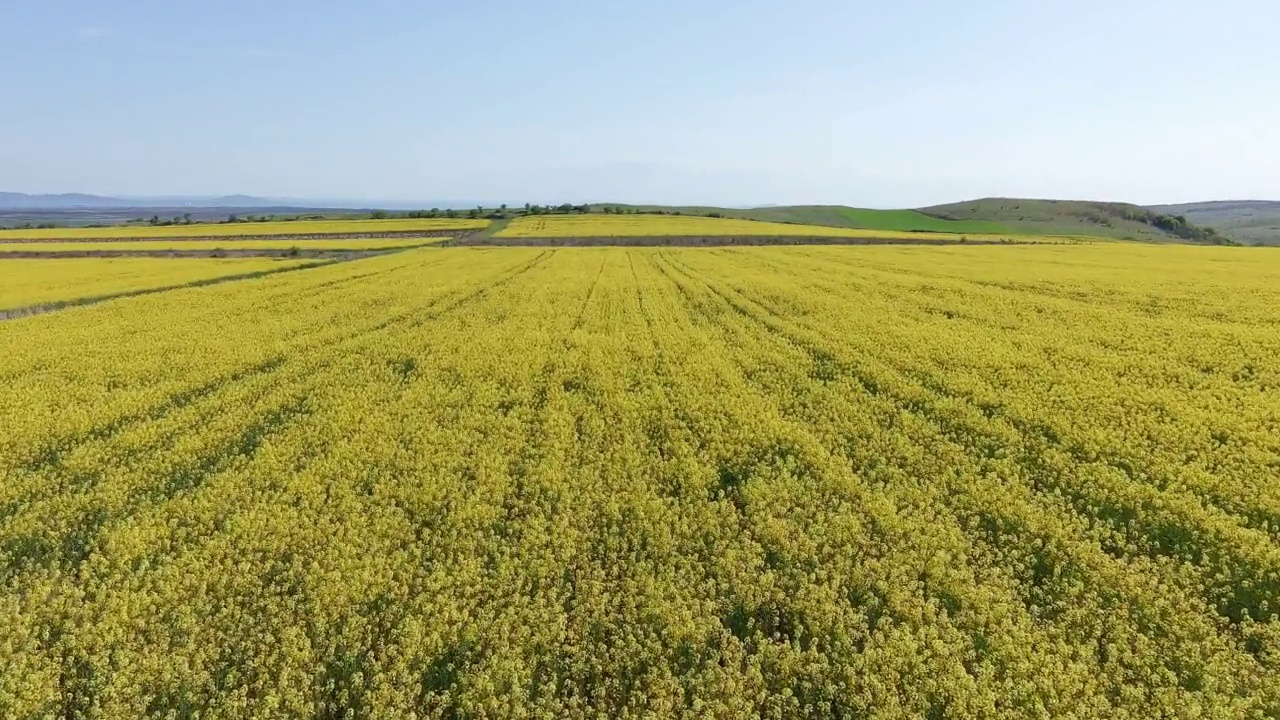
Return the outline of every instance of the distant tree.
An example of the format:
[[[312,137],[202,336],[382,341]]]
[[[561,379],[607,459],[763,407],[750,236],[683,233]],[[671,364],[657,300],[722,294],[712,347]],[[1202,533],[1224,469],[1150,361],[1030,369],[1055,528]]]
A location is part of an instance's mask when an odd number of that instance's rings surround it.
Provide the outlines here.
[[[457,217],[457,211],[453,209],[448,209],[444,212],[446,217],[452,219]]]
[[[530,203],[526,202],[524,205],[524,211],[526,215],[528,215],[532,214],[531,209],[532,207]]]
[[[604,206],[602,210],[604,214],[613,214],[614,210],[612,206],[606,206],[608,205]]]
[[[537,205],[526,205],[526,214],[534,216],[541,215],[543,212],[542,207]]]
[[[556,209],[563,214],[567,214],[571,212],[575,209],[573,205],[569,203],[563,203]]]
[[[235,214],[230,214],[226,222],[230,224],[238,223],[240,221],[238,216]]]
[[[161,221],[158,215],[153,215],[148,222],[153,226],[160,226]]]
[[[441,214],[439,208],[432,208],[428,213],[428,218],[438,218]]]
[[[192,215],[189,213],[184,213],[182,217],[183,223],[188,225],[192,224]]]
[[[478,218],[481,213],[482,209],[473,208],[468,211],[468,216],[470,219],[474,219]]]
[[[374,210],[369,213],[371,219],[379,220],[388,218],[387,212],[383,210]]]

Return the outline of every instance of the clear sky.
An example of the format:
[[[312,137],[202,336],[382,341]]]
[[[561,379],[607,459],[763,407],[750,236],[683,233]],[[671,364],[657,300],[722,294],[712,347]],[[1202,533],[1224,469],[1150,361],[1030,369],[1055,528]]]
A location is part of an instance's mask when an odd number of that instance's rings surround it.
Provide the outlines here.
[[[1280,197],[1280,4],[1272,0],[973,0],[797,0],[425,1],[361,0],[2,0],[0,4],[0,190],[128,195],[243,193],[282,197],[384,200],[469,199],[512,202],[613,201],[728,204],[835,203],[877,207],[913,206],[992,195],[1110,199],[1145,203]]]

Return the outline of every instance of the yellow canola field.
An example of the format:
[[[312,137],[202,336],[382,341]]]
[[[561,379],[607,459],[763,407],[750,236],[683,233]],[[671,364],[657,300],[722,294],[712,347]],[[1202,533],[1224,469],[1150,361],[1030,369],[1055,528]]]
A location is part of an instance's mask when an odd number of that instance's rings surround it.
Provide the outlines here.
[[[721,237],[732,236],[755,237],[768,236],[791,237],[858,238],[914,240],[959,240],[963,238],[973,241],[1010,240],[1045,242],[1060,242],[1084,238],[1065,237],[934,233],[855,229],[694,216],[644,215],[589,215],[532,216],[517,218],[494,236],[500,238],[644,237]]]
[[[0,715],[7,717],[164,717],[1267,718],[1280,714],[1280,304],[1280,257],[1262,249],[1101,245],[1078,246],[508,249],[412,251],[239,282],[144,296],[0,323]]]
[[[315,261],[256,258],[234,259],[140,258],[70,258],[66,259],[11,259],[0,261],[0,311],[118,295],[145,290],[178,286],[220,278],[249,275],[315,264]]]
[[[163,226],[117,226],[101,228],[1,229],[0,241],[15,240],[35,240],[141,238],[252,237],[278,235],[334,235],[423,232],[455,230],[478,230],[488,226],[489,220],[449,219],[396,219],[385,219],[258,222],[256,223],[221,223]]]
[[[283,238],[278,240],[236,239],[202,240],[179,239],[171,240],[147,240],[87,241],[73,240],[46,242],[32,241],[0,243],[0,253],[49,253],[100,252],[104,251],[127,252],[203,251],[226,250],[289,250],[294,248],[311,251],[375,251],[418,247],[440,243],[448,238],[430,237],[389,239],[299,239]]]

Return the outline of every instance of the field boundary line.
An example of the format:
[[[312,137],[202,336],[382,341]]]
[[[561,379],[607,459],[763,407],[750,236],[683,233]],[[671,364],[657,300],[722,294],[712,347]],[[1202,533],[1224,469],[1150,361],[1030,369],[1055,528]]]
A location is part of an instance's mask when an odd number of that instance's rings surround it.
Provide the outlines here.
[[[255,279],[278,274],[322,267],[342,262],[340,259],[322,262],[297,266],[259,271],[199,280],[188,283],[109,294],[10,309],[0,310],[0,322],[45,314],[71,308],[92,305],[113,300],[155,294],[177,290],[202,287],[243,280]]]

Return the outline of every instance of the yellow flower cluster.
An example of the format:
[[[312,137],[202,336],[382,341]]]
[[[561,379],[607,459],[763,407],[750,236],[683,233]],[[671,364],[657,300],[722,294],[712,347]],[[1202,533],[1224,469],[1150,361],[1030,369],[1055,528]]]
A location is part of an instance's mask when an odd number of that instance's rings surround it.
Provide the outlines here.
[[[1280,263],[1264,251],[1112,245],[1053,247],[417,250],[240,282],[159,293],[0,324],[0,717],[199,718],[655,717],[1264,718],[1280,714],[1280,320]]]
[[[101,258],[61,258],[57,259],[10,259],[0,262],[0,312],[54,303],[117,295],[156,288],[171,287],[221,278],[280,270],[315,263],[307,260],[282,260],[262,258],[213,259]],[[0,253],[7,246],[0,244]]]
[[[946,241],[992,241],[1015,240],[1022,242],[1057,243],[1090,239],[1064,236],[1032,236],[946,233],[859,229],[694,216],[592,214],[588,215],[551,215],[519,217],[495,234],[499,238],[693,237],[759,237],[763,236],[883,239]]]

